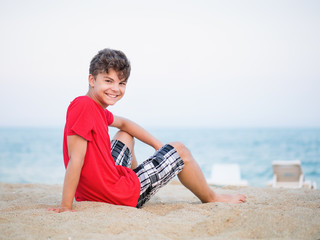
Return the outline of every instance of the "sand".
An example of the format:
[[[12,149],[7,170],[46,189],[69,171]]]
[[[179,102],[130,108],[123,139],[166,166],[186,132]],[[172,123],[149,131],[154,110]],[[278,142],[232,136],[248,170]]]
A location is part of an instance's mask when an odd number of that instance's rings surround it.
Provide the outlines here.
[[[239,188],[235,187],[213,188],[217,193],[245,193],[248,198],[246,203],[240,204],[231,204],[219,203],[201,204],[197,198],[175,180],[167,186],[160,190],[142,209],[92,202],[77,202],[73,205],[76,212],[58,213],[47,211],[48,208],[58,206],[60,202],[62,185],[24,184],[10,184],[0,183],[0,239],[41,239],[46,240],[63,239],[67,240],[86,239],[219,239],[320,239],[320,190],[296,189],[276,189],[249,187]]]

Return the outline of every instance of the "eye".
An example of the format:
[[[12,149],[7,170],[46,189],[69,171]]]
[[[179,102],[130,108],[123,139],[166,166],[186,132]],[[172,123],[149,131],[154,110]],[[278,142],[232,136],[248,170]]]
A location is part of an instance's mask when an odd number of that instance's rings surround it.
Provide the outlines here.
[[[127,82],[121,82],[120,85],[126,86]]]

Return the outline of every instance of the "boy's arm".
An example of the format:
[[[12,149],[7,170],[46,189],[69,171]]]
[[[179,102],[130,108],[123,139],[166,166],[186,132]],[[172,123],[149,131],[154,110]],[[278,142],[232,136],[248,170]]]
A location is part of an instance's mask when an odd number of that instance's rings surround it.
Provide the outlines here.
[[[149,145],[155,149],[156,150],[160,149],[163,145],[162,142],[157,139],[144,129],[140,126],[132,121],[122,117],[116,116],[114,114],[114,120],[112,124],[109,126],[115,127],[121,130],[126,132],[132,136]]]
[[[69,157],[69,162],[66,170],[63,189],[61,205],[59,208],[53,208],[48,210],[57,212],[72,211],[72,206],[75,193],[79,181],[81,170],[83,165],[86,152],[87,148],[87,141],[83,138],[78,135],[73,135],[71,136],[67,136],[67,141]]]

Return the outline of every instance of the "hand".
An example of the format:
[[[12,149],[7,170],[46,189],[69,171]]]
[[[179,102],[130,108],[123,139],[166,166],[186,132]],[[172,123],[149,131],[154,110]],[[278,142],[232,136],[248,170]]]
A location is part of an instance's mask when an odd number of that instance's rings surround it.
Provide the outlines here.
[[[157,140],[156,144],[154,146],[155,151],[157,151],[163,146],[162,142]]]
[[[46,210],[51,211],[53,211],[57,213],[60,213],[68,211],[73,212],[74,212],[76,211],[66,207],[59,207],[57,208],[50,208]]]

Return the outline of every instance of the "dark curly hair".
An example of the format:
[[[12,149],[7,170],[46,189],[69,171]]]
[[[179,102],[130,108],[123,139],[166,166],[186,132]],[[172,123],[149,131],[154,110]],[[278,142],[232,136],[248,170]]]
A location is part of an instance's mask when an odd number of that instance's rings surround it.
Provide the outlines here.
[[[90,63],[89,73],[93,75],[95,77],[100,73],[108,73],[109,69],[111,69],[115,70],[118,74],[119,79],[123,79],[127,80],[129,78],[131,69],[130,62],[122,51],[107,48],[98,52],[98,54],[94,56]]]

